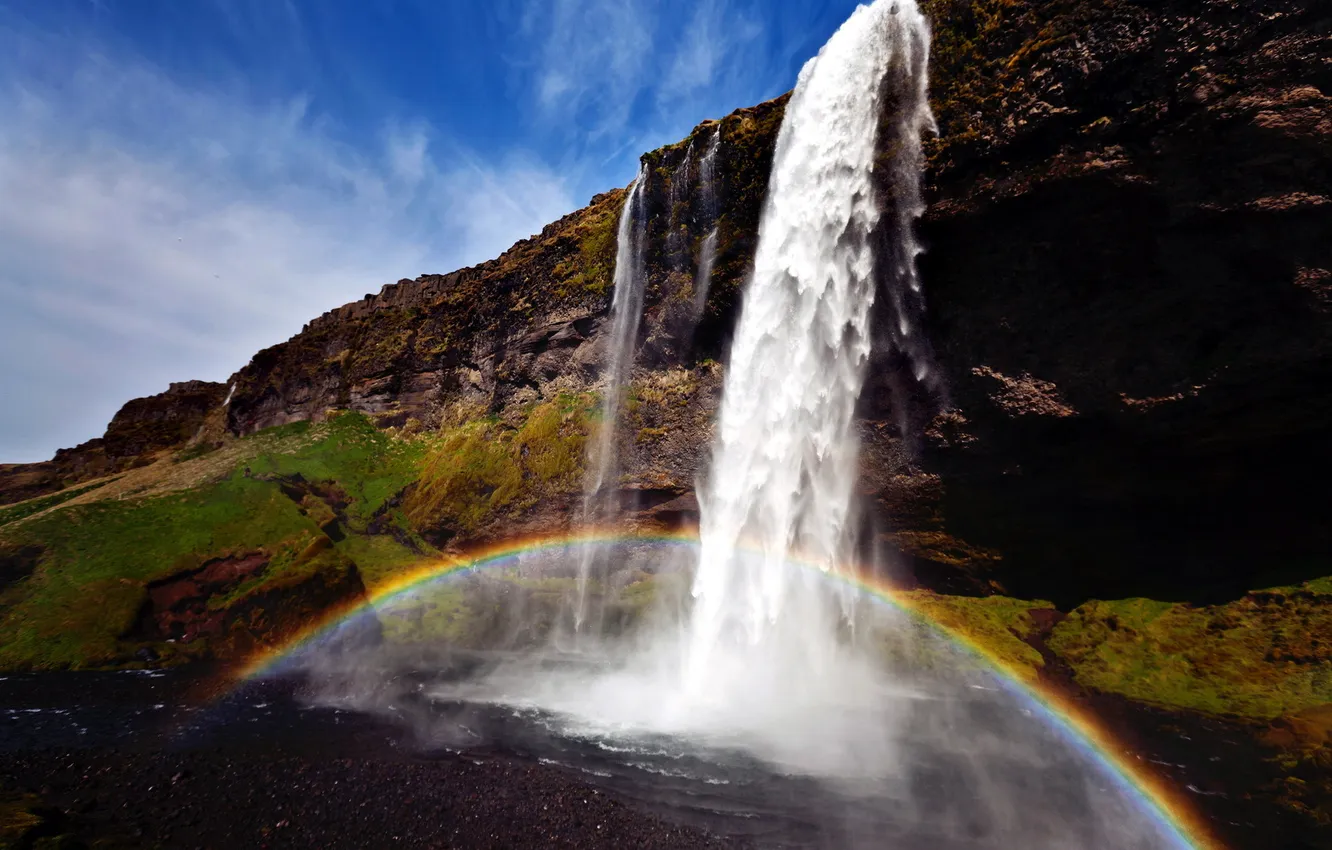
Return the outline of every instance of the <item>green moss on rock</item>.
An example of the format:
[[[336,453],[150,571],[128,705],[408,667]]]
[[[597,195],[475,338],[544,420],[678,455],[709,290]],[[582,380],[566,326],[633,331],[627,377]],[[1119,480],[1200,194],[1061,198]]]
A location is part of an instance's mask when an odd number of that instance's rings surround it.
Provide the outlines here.
[[[902,601],[911,609],[975,646],[991,659],[1028,683],[1034,683],[1039,679],[1044,663],[1041,653],[1027,641],[1040,631],[1031,613],[1037,610],[1053,610],[1053,604],[1043,601],[1029,601],[997,596],[987,597],[966,597],[941,595],[927,591],[912,591],[899,594]]]
[[[350,543],[356,537],[374,538],[370,528],[391,510],[387,503],[415,478],[424,447],[377,430],[364,416],[346,413],[318,426],[300,422],[248,438],[232,453],[234,468],[191,488],[148,497],[117,497],[58,507],[0,527],[0,551],[34,554],[15,581],[0,588],[0,667],[44,669],[122,664],[151,637],[138,634],[150,584],[190,574],[212,562],[233,558],[259,558],[263,568],[208,598],[207,609],[263,622],[263,628],[250,628],[252,639],[291,625],[274,620],[277,615],[301,623],[361,584],[352,557],[358,550],[378,553],[377,569],[405,562],[397,543]],[[326,500],[298,490],[292,481],[330,495]],[[348,535],[335,542],[327,531],[344,527]],[[179,467],[164,460],[167,475]]]
[[[594,397],[588,395],[564,396],[534,405],[516,430],[492,419],[475,419],[444,429],[435,437],[418,483],[404,500],[404,512],[416,529],[432,531],[444,529],[453,534],[470,534],[492,520],[535,505],[541,499],[573,492],[580,488],[585,443],[588,437]]]
[[[1049,646],[1074,669],[1079,685],[1165,707],[1264,720],[1292,714],[1332,702],[1332,595],[1326,592],[1324,581],[1293,589],[1254,593],[1229,604],[1201,608],[1142,599],[1086,603],[1055,628]]]
[[[606,295],[612,288],[617,248],[618,225],[627,193],[619,189],[603,202],[590,206],[573,228],[571,237],[577,241],[578,253],[570,256],[554,267],[554,292],[562,298],[569,298],[585,293],[601,297]]]

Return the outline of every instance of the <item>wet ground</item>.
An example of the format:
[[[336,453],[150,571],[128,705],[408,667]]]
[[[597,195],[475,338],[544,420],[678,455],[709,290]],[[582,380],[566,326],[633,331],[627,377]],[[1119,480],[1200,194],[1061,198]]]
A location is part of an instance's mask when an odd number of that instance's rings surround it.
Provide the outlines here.
[[[0,808],[34,810],[43,820],[18,846],[29,846],[40,837],[66,836],[60,847],[303,848],[426,847],[605,847],[701,848],[735,846],[698,830],[671,824],[560,769],[494,751],[463,754],[414,749],[400,726],[365,714],[305,707],[288,684],[270,683],[217,703],[197,703],[197,679],[179,674],[87,673],[7,677],[0,681]]]
[[[199,675],[177,671],[0,676],[0,804],[36,811],[44,821],[29,837],[65,835],[66,846],[137,847],[892,847],[896,850],[1073,846],[1057,834],[1006,823],[960,765],[924,748],[905,757],[915,764],[909,810],[889,792],[872,794],[779,772],[737,751],[705,750],[665,738],[618,738],[574,733],[540,711],[449,699],[425,676],[386,694],[388,710],[351,710],[319,705],[305,683],[278,681],[250,684],[222,699],[203,700]],[[1122,711],[1116,722],[1135,724],[1144,755],[1198,799],[1234,848],[1311,848],[1319,845],[1265,817],[1263,804],[1228,796],[1235,774],[1260,764],[1226,726],[1181,728],[1176,717]],[[1086,781],[1077,758],[1025,766],[1019,761],[994,774],[1020,786],[1001,800],[1020,822],[1047,811],[1076,813],[1112,790]],[[987,701],[964,707],[969,723],[994,724],[1005,734],[1030,734],[1020,719],[987,717]],[[1150,835],[1130,830],[1132,843],[1116,844],[1089,832],[1076,846],[1165,847]],[[1045,842],[1015,844],[1007,836],[1035,834]],[[1026,812],[1012,800],[1030,799]]]

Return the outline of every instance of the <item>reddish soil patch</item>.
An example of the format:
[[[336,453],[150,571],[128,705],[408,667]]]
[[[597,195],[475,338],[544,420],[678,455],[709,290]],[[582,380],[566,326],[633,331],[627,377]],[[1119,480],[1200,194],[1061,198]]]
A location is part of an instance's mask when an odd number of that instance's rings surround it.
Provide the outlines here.
[[[216,559],[195,570],[177,574],[147,585],[148,597],[138,619],[135,636],[151,639],[173,639],[188,642],[200,637],[219,634],[224,630],[226,611],[208,609],[208,598],[232,589],[247,579],[261,575],[268,565],[269,557],[261,551],[238,557]]]

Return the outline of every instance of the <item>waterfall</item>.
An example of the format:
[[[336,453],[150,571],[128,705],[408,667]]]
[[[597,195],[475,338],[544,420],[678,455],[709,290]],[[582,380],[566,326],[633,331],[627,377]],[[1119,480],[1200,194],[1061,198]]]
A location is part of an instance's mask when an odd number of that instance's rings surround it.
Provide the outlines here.
[[[788,553],[795,551],[827,572],[847,563],[858,454],[854,415],[871,351],[871,313],[880,279],[901,303],[894,341],[911,339],[905,292],[919,293],[914,266],[919,249],[911,230],[920,211],[920,134],[932,124],[927,99],[928,25],[912,0],[879,0],[858,9],[802,71],[779,133],[751,282],[747,288],[727,370],[710,473],[700,487],[701,551],[693,588],[695,600],[685,661],[685,688],[696,693],[717,686],[718,671],[734,666],[719,655],[727,647],[779,646],[782,676],[817,675],[821,635],[832,641],[836,612],[815,578],[787,566]],[[890,198],[882,198],[875,173],[881,110],[887,97],[896,97],[903,135],[916,141],[891,147]],[[876,268],[876,241],[886,240],[893,267]],[[880,204],[890,200],[900,213],[887,222]],[[756,547],[757,558],[739,554]]]
[[[230,404],[235,391],[236,386],[234,382],[228,385],[228,390],[221,407],[224,417],[229,410]],[[189,441],[189,445],[195,445],[199,443],[205,432],[208,424],[206,419],[199,427]]]
[[[850,565],[858,458],[855,412],[876,341],[928,389],[938,382],[920,320],[924,307],[914,226],[921,212],[922,135],[933,126],[926,96],[929,32],[914,0],[879,0],[858,8],[801,73],[779,134],[755,258],[731,348],[708,478],[698,486],[702,525],[692,584],[693,609],[672,608],[674,579],[686,567],[655,541],[622,541],[603,549],[598,571],[616,559],[622,575],[659,596],[661,619],[646,622],[627,640],[601,641],[582,621],[593,560],[585,556],[579,573],[579,659],[541,652],[498,659],[472,679],[447,655],[446,676],[404,676],[399,655],[373,656],[366,702],[441,742],[507,736],[529,755],[549,754],[564,768],[610,778],[617,788],[644,789],[692,819],[735,816],[735,834],[785,846],[937,848],[1157,848],[1190,846],[1102,743],[1074,735],[1074,726],[1008,674],[986,676],[971,653],[886,607],[861,606],[874,623],[844,640],[847,609],[828,578]],[[639,171],[621,212],[606,368],[603,428],[591,453],[585,519],[610,516],[598,494],[615,480],[615,424],[629,374],[643,306],[646,171]],[[566,550],[540,545],[526,553],[563,569]],[[459,736],[460,716],[486,724]],[[711,152],[700,163],[700,178],[708,184]]]
[[[700,255],[694,288],[694,321],[699,319],[706,304],[716,254],[720,208],[716,184],[716,162],[721,142],[721,126],[719,122],[712,140],[700,163],[700,211],[702,220],[711,227],[700,248]]]
[[[645,168],[641,167],[628,192],[619,218],[610,325],[603,369],[604,380],[601,423],[597,436],[590,444],[588,460],[590,475],[585,493],[582,519],[584,526],[592,526],[608,517],[602,492],[608,483],[613,483],[618,469],[617,440],[618,422],[624,394],[631,372],[644,304],[646,217],[643,213],[643,189],[647,176]],[[581,630],[587,615],[587,589],[596,565],[596,549],[588,548],[580,558],[574,616],[575,631]]]

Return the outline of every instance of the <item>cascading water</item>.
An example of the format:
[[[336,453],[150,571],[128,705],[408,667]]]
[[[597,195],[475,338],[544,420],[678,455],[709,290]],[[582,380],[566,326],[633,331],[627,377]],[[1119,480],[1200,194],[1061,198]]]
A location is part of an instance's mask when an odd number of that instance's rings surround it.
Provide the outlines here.
[[[903,78],[896,91],[913,96],[899,108],[917,131],[929,123],[926,79],[929,29],[913,2],[880,2],[858,9],[801,74],[780,131],[755,260],[728,367],[712,467],[700,499],[702,551],[693,591],[695,597],[685,686],[698,691],[710,682],[718,647],[727,642],[757,646],[778,639],[777,630],[800,633],[806,645],[832,630],[827,603],[806,576],[795,575],[786,565],[790,551],[798,551],[827,570],[837,570],[846,560],[858,451],[853,419],[871,350],[871,313],[878,278],[873,240],[880,227],[881,211],[874,178],[881,107],[890,72]],[[895,187],[912,200],[919,200],[919,144],[897,152]],[[903,242],[896,253],[913,265],[916,251],[908,218],[892,234]],[[762,559],[736,557],[743,544],[759,547]],[[919,215],[918,205],[898,199],[904,217]]]
[[[618,422],[626,385],[630,377],[644,304],[644,254],[646,231],[646,217],[641,210],[646,171],[640,166],[640,171],[629,188],[618,225],[610,327],[605,358],[601,424],[596,437],[590,444],[589,461],[590,475],[585,493],[582,518],[584,526],[593,526],[607,518],[603,490],[616,476]],[[582,629],[588,613],[587,597],[588,589],[596,565],[597,551],[589,548],[581,557],[578,571],[574,618],[575,632]]]
[[[919,79],[926,67],[928,28],[913,3],[881,1],[858,9],[802,72],[780,132],[751,282],[748,286],[727,372],[711,471],[700,495],[702,545],[694,576],[692,609],[678,630],[659,631],[617,668],[591,680],[527,679],[530,700],[600,729],[637,730],[748,750],[799,771],[886,782],[898,762],[897,724],[890,718],[902,687],[885,679],[869,652],[839,638],[840,602],[816,570],[800,570],[789,561],[792,550],[832,571],[846,560],[857,458],[854,413],[870,352],[870,321],[876,286],[875,251],[882,219],[874,176],[881,109],[888,91],[911,93],[910,111],[929,116]],[[496,677],[489,684],[508,691],[514,682]]]
[[[721,126],[718,125],[712,140],[699,165],[700,177],[699,182],[701,217],[711,228],[702,243],[694,288],[694,321],[699,319],[706,304],[716,257],[720,210],[716,181],[716,163],[721,143]]]

